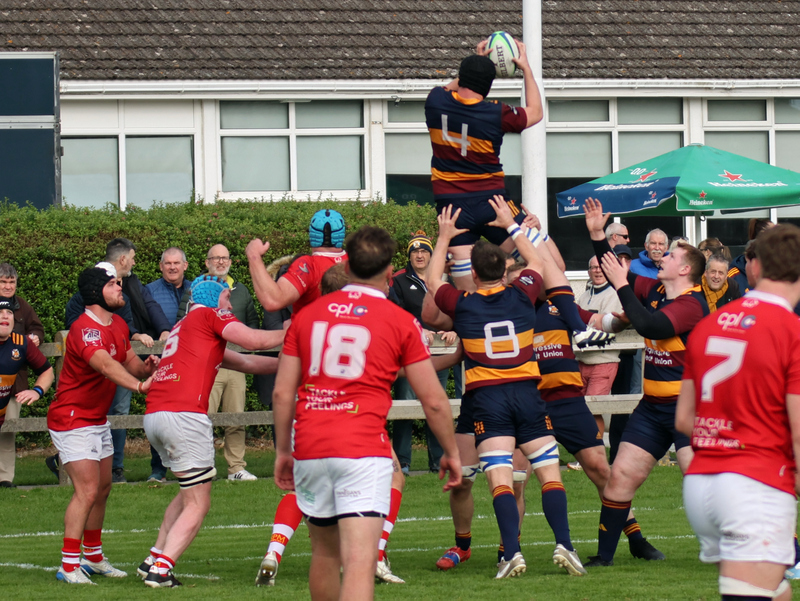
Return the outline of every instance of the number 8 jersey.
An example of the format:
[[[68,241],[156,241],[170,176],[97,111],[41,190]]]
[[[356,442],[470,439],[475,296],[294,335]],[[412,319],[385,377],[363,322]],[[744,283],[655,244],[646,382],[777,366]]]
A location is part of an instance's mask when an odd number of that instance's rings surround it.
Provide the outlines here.
[[[366,457],[391,457],[390,442],[385,428],[386,418],[392,403],[390,390],[400,367],[428,359],[430,353],[424,341],[421,326],[411,314],[388,301],[383,293],[371,287],[351,284],[338,291],[319,298],[294,317],[284,340],[283,353],[300,358],[302,373],[296,408],[294,457],[301,460],[331,457],[355,458]]]
[[[688,338],[686,363],[683,378],[695,382],[695,420],[692,436],[692,447],[695,453],[687,474],[737,473],[794,495],[795,463],[786,404],[786,394],[800,394],[800,323],[785,299],[759,291],[751,291],[743,298],[732,302],[700,321]]]

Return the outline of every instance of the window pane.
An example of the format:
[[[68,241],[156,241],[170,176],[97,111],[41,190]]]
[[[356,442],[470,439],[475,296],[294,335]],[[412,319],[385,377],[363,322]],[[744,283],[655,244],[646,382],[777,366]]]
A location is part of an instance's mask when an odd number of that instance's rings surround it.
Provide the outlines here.
[[[776,141],[776,162],[777,166],[795,171],[800,171],[800,154],[797,149],[800,148],[800,132],[787,132],[781,131],[775,133]],[[778,208],[778,216],[781,221],[786,217],[800,217],[800,205],[794,207]]]
[[[682,147],[683,136],[681,132],[619,132],[619,165],[620,169],[624,168]]]
[[[431,144],[429,135],[425,133],[415,133],[411,134],[385,134],[386,174],[426,174],[430,177],[431,161]]]
[[[556,177],[561,178],[584,177],[588,180],[608,174],[612,172],[611,147],[611,133],[548,133],[546,137],[547,169],[548,178]]]
[[[298,159],[297,170],[298,190],[363,190],[363,136],[305,136],[297,138],[297,155]]]
[[[256,101],[220,101],[220,128],[225,129],[288,129],[288,104],[276,102]]]
[[[769,162],[768,139],[768,132],[706,132],[705,134],[705,144],[726,151],[741,155],[758,161]]]
[[[227,192],[250,191],[290,191],[289,142],[288,137],[222,137],[222,191]]]
[[[623,124],[683,124],[683,108],[682,99],[678,98],[619,98],[617,102],[618,110],[618,123]]]
[[[406,205],[412,202],[420,205],[425,204],[434,205],[430,175],[387,174],[386,180],[387,188],[387,198],[394,200],[397,204]]]
[[[775,117],[776,123],[786,123],[793,124],[800,123],[800,99],[776,98],[775,101]]]
[[[605,122],[609,121],[609,114],[608,101],[602,100],[548,100],[548,121],[553,122]]]
[[[513,133],[507,133],[504,137],[500,155],[500,159],[503,166],[504,173],[508,176],[513,175],[522,175],[522,161],[521,138],[521,134]]]
[[[766,100],[708,100],[708,121],[766,121]]]
[[[62,160],[62,194],[66,203],[76,206],[100,208],[107,203],[119,205],[119,177],[117,138],[62,138],[61,143],[64,149]]]
[[[390,122],[418,122],[425,123],[424,105],[425,103],[421,101],[404,101],[397,104],[393,101],[389,99],[388,104],[388,118]]]
[[[181,136],[179,137],[126,137],[126,178],[127,204],[148,208],[152,205],[153,201],[176,202],[189,202],[194,186],[192,136]]]
[[[346,127],[363,127],[363,105],[362,101],[342,100],[340,101],[314,101],[306,103],[299,103],[295,104],[296,122],[298,128],[323,128]]]

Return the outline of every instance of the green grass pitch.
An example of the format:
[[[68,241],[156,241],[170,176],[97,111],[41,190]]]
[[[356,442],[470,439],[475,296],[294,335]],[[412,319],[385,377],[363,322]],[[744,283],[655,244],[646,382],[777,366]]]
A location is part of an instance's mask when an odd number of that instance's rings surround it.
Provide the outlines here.
[[[174,570],[185,586],[169,591],[147,589],[134,573],[153,542],[165,507],[177,491],[177,484],[149,485],[141,481],[149,474],[149,458],[133,457],[126,459],[127,479],[140,482],[114,486],[109,501],[103,540],[104,550],[113,564],[132,574],[121,580],[95,578],[99,586],[71,586],[55,581],[55,571],[59,565],[64,511],[72,489],[53,486],[0,490],[0,588],[7,599],[150,599],[306,599],[310,547],[306,528],[302,524],[288,547],[274,588],[256,588],[253,582],[269,538],[273,513],[282,494],[271,479],[263,478],[256,482],[231,482],[221,479],[213,485],[211,510],[197,538]],[[498,533],[485,480],[480,476],[475,488],[476,514],[473,524],[473,554],[471,560],[444,574],[433,565],[444,550],[453,545],[453,531],[447,498],[434,474],[415,475],[408,478],[399,519],[388,545],[393,571],[408,582],[404,585],[377,584],[375,595],[378,600],[441,599],[450,601],[485,599],[522,600],[718,600],[715,566],[701,565],[697,558],[698,547],[682,508],[680,472],[677,467],[657,467],[633,502],[645,536],[667,555],[667,561],[650,563],[631,558],[623,535],[614,567],[592,569],[587,577],[573,578],[552,564],[553,538],[542,514],[538,487],[532,482],[527,489],[528,500],[521,545],[529,571],[516,579],[494,581]],[[581,472],[562,472],[568,495],[572,539],[582,559],[595,554],[599,506],[596,490]],[[43,484],[55,481],[38,456],[18,459],[17,484]],[[260,476],[271,475],[273,453],[253,450],[247,455],[248,469]],[[412,469],[424,469],[424,452],[416,451]],[[224,475],[224,459],[220,458],[217,468]]]

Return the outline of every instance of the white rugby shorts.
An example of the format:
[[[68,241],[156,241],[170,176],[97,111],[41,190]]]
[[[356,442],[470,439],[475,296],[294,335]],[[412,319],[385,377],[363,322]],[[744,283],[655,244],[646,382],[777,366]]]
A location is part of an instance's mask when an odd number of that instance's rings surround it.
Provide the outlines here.
[[[110,424],[108,420],[104,425],[92,425],[65,431],[59,431],[49,430],[52,441],[59,452],[61,464],[82,460],[93,460],[98,461],[113,455],[114,450],[110,430]]]
[[[215,467],[215,453],[213,443],[213,425],[206,414],[191,412],[177,412],[161,411],[144,415],[144,427],[148,440],[158,452],[164,465],[176,473],[180,473],[199,468]]]
[[[393,470],[391,458],[381,457],[364,457],[362,458],[331,458],[300,460],[294,461],[294,480],[298,507],[307,517],[321,519],[363,516],[384,517],[389,513],[391,483]]]
[[[793,565],[795,557],[794,536],[796,526],[797,504],[795,496],[734,472],[705,475],[689,475],[684,478],[683,489],[685,511],[700,543],[700,560],[705,563],[717,563],[722,560],[731,561],[764,562]]]

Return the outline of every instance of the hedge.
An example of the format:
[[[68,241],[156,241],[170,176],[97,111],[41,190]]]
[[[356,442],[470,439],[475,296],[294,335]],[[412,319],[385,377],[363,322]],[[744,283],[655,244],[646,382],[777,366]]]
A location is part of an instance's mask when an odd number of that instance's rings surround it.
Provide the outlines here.
[[[344,216],[349,233],[366,224],[386,228],[398,241],[398,251],[393,262],[396,269],[406,265],[405,249],[412,235],[421,228],[434,238],[437,229],[435,210],[432,206],[398,205],[393,202],[362,201],[299,201],[290,199],[273,202],[247,200],[173,204],[155,204],[147,210],[131,206],[124,211],[110,205],[102,209],[91,209],[66,205],[41,211],[30,206],[20,207],[10,203],[0,204],[0,261],[11,263],[19,273],[18,293],[32,305],[43,322],[46,341],[52,341],[56,332],[64,328],[65,305],[77,288],[77,277],[82,270],[103,259],[106,243],[116,237],[129,238],[136,246],[134,273],[146,284],[161,277],[158,265],[162,250],[176,245],[185,251],[189,265],[187,276],[194,277],[204,270],[207,251],[213,244],[224,243],[232,256],[231,276],[253,289],[244,251],[248,242],[255,237],[268,240],[272,246],[265,256],[267,263],[284,256],[308,251],[308,224],[314,212],[326,208],[334,208]],[[46,403],[37,404],[30,408],[23,407],[22,415],[45,415]],[[142,399],[134,395],[133,412],[142,412]],[[251,409],[260,407],[252,392],[247,400]]]

